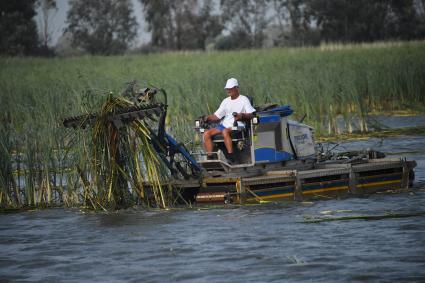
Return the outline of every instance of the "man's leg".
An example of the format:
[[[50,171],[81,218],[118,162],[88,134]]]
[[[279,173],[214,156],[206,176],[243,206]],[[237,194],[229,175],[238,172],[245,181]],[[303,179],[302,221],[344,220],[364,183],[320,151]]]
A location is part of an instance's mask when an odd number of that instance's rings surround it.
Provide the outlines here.
[[[204,140],[204,144],[205,150],[209,156],[212,151],[213,151],[213,145],[212,138],[213,136],[221,133],[221,131],[215,127],[204,132],[204,136],[203,134]]]
[[[222,132],[226,149],[229,154],[233,154],[233,148],[231,134],[232,130],[231,128],[227,128],[222,131]]]

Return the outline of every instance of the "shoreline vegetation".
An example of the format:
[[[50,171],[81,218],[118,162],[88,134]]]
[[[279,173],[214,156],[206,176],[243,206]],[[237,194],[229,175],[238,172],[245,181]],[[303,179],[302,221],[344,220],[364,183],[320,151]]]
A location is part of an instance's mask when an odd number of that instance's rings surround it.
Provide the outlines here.
[[[161,54],[59,58],[0,58],[0,209],[27,207],[78,206],[87,202],[87,193],[82,176],[91,177],[84,169],[90,159],[84,139],[90,134],[89,130],[74,131],[63,127],[62,122],[65,117],[91,112],[102,107],[110,96],[115,97],[126,87],[126,83],[136,79],[141,87],[156,86],[166,89],[169,94],[168,103],[167,130],[189,148],[195,143],[192,125],[195,118],[213,112],[225,96],[223,85],[227,77],[237,77],[241,84],[241,93],[254,97],[254,106],[267,103],[290,104],[295,111],[291,119],[298,120],[306,114],[305,123],[313,126],[318,140],[363,138],[367,136],[385,137],[395,135],[424,134],[424,127],[393,129],[382,129],[372,133],[373,125],[368,124],[368,118],[375,113],[401,115],[412,114],[421,115],[425,114],[425,41],[367,44],[330,44],[314,48],[300,48],[215,52],[174,52]],[[132,192],[131,203],[145,203],[143,194]],[[108,200],[111,194],[101,198],[99,207],[115,208]],[[90,195],[96,195],[100,188],[90,188]],[[160,196],[162,207],[171,206]],[[150,164],[142,164],[140,171]]]

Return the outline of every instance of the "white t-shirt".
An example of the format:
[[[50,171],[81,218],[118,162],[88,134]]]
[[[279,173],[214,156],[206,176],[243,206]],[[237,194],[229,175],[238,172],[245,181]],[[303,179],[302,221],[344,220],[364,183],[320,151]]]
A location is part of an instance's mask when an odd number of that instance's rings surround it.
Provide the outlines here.
[[[221,124],[225,127],[228,128],[233,126],[234,121],[233,112],[240,113],[251,113],[255,112],[255,110],[246,96],[240,95],[235,99],[233,101],[230,96],[223,100],[218,109],[214,114],[220,119],[224,117],[224,119]],[[244,125],[242,122],[238,121],[238,125],[242,126]]]

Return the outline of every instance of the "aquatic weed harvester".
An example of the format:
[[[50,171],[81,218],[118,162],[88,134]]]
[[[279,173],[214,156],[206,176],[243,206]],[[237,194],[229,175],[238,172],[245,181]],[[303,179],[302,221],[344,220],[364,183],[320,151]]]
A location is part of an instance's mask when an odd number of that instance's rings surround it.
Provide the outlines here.
[[[101,124],[109,131],[106,139],[100,140],[107,145],[94,153],[97,159],[93,161],[96,173],[80,172],[86,187],[96,182],[97,193],[102,185],[107,188],[107,194],[109,198],[113,197],[115,202],[124,205],[132,193],[150,203],[165,207],[178,203],[184,203],[192,205],[211,204],[234,204],[257,203],[287,199],[299,200],[335,196],[361,195],[380,191],[407,189],[413,184],[415,161],[409,161],[404,158],[386,158],[383,153],[371,150],[336,153],[317,149],[313,136],[313,129],[308,125],[289,119],[293,111],[290,106],[280,106],[272,104],[255,107],[256,111],[253,118],[246,122],[246,127],[233,126],[231,135],[235,150],[235,162],[228,162],[223,136],[219,135],[213,137],[215,159],[208,159],[202,148],[190,151],[165,131],[165,118],[167,114],[167,95],[164,89],[147,88],[136,92],[134,82],[123,94],[125,103],[119,103],[118,107],[111,107],[98,113],[93,113],[67,118],[62,122],[66,128],[92,128],[98,132]],[[204,123],[202,119],[196,119],[194,129],[201,139],[205,130],[215,125]],[[145,136],[142,149],[135,146],[132,152],[122,144],[122,140],[131,145],[137,135]],[[100,165],[100,155],[108,166],[115,166],[115,172],[104,165]],[[169,195],[173,196],[172,204],[166,200]],[[162,95],[162,101],[158,102],[157,96]],[[136,158],[132,156],[131,152],[136,153]]]

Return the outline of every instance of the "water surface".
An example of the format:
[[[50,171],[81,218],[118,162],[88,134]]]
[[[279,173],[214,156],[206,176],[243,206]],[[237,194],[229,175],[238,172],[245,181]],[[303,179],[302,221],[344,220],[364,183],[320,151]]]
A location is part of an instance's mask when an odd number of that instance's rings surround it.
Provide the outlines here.
[[[132,209],[111,214],[83,212],[77,209],[53,209],[12,214],[0,214],[0,282],[231,282],[425,282],[425,217],[396,218],[372,221],[358,220],[325,222],[313,224],[304,222],[311,217],[331,217],[359,215],[381,215],[389,212],[404,213],[425,211],[425,136],[403,136],[391,138],[340,143],[339,150],[372,148],[383,151],[391,157],[406,157],[417,161],[415,188],[411,192],[379,194],[358,198],[299,203],[295,202],[203,210],[191,209],[164,211]]]

